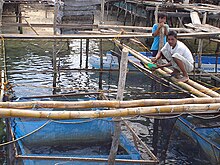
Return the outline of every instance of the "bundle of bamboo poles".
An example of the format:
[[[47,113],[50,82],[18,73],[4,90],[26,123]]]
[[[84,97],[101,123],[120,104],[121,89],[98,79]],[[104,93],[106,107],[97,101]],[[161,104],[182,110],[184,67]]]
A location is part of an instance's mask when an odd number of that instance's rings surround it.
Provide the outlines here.
[[[170,78],[169,78],[172,82],[176,84],[186,90],[198,97],[220,97],[220,94],[205,87],[192,80],[190,80],[186,83],[180,82],[178,82],[176,78],[172,77]],[[152,63],[150,59],[133,49],[128,46],[124,44],[121,44],[120,41],[116,40],[113,41],[122,48],[127,48],[132,55],[141,61],[146,64],[148,64]],[[161,69],[160,68],[155,70],[155,72],[161,75],[166,78],[170,77],[171,70],[165,67],[164,68],[163,70]]]
[[[170,114],[186,112],[195,113],[207,111],[207,112],[211,112],[220,113],[220,98],[188,98],[184,99],[149,99],[126,101],[110,101],[106,100],[86,101],[65,102],[57,101],[44,101],[22,102],[0,102],[0,117],[25,117],[36,118],[59,119],[65,119],[88,118],[95,118],[116,117],[120,117],[142,115],[157,114],[170,113]],[[119,109],[106,110],[88,111],[80,111],[76,110],[64,111],[46,111],[26,110],[32,108],[40,108],[69,108],[73,109],[84,108],[106,107],[111,108],[121,108]],[[22,108],[28,108],[26,109],[20,109]]]

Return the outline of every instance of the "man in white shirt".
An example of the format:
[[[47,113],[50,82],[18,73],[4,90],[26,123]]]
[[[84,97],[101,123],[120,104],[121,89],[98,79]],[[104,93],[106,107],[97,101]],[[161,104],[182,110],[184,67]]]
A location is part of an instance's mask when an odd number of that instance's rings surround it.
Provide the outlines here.
[[[162,56],[169,62],[161,65],[157,64],[157,68],[159,68],[171,66],[173,67],[173,71],[171,74],[171,75],[176,77],[180,82],[187,82],[189,79],[188,72],[190,72],[192,71],[194,66],[193,67],[194,60],[191,52],[185,44],[178,40],[177,39],[177,33],[174,31],[170,31],[168,34],[167,39],[168,41],[161,50],[157,53],[156,57],[152,58],[152,62],[156,63],[158,59],[160,59]],[[182,77],[180,77],[180,72],[182,72]]]

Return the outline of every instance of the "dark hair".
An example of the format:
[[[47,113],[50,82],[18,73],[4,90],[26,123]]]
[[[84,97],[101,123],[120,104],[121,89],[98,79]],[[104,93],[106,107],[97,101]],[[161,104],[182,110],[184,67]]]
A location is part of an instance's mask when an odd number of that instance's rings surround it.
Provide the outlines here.
[[[177,38],[177,32],[175,31],[169,31],[168,34],[168,36],[172,36],[176,38]]]
[[[158,13],[158,18],[162,18],[167,17],[167,14],[165,13]]]

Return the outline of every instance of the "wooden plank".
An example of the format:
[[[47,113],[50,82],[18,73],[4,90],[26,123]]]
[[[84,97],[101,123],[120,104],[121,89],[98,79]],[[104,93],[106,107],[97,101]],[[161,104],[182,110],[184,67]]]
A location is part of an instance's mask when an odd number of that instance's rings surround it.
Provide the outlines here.
[[[64,12],[63,10],[64,14],[66,11],[85,11],[92,10],[96,10],[97,7],[95,6],[83,6],[75,7],[65,6],[64,8]]]
[[[101,4],[101,0],[79,0],[81,1],[77,0],[64,0],[64,2],[65,6],[74,7],[85,6],[100,5]]]
[[[189,24],[185,24],[185,26],[189,27],[198,31],[209,32],[213,32],[220,31],[220,28],[207,24],[197,24],[187,23]]]
[[[192,23],[193,24],[201,24],[201,21],[197,12],[191,12],[190,15]]]
[[[124,48],[123,47],[122,52],[120,64],[120,69],[118,85],[117,96],[116,100],[122,101],[123,99],[123,95],[125,87],[126,77],[127,73],[128,55],[129,52],[128,49]],[[113,119],[115,120],[114,124],[115,124],[114,130],[114,134],[111,147],[110,153],[108,159],[108,163],[109,165],[113,165],[115,164],[115,160],[117,153],[120,140],[121,128],[121,119],[120,117],[118,118],[118,117]]]

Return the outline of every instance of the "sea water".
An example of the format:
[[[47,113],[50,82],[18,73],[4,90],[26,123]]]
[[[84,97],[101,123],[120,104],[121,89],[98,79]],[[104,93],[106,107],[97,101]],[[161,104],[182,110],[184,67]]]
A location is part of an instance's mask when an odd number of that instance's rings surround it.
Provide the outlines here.
[[[53,81],[53,74],[52,57],[53,43],[46,41],[7,41],[5,47],[6,48],[7,60],[8,79],[13,88],[13,101],[31,101],[28,97],[48,95],[53,95],[55,89],[52,87]],[[157,155],[160,159],[161,164],[205,164],[210,163],[203,155],[200,149],[178,131],[172,128],[173,119],[159,120],[158,135],[157,145],[153,144],[154,132],[154,125],[155,120],[151,117],[137,116],[128,120],[139,136],[150,148],[152,150],[157,151]],[[77,71],[72,69],[77,68],[85,68],[85,50],[83,49],[82,65],[80,65],[80,40],[73,40],[69,43],[70,49],[69,51],[63,51],[57,58],[60,64],[60,69],[57,81],[56,94],[60,94],[84,92],[93,92],[99,90],[100,73],[92,71]],[[124,94],[124,99],[128,100],[146,98],[180,98],[187,97],[187,95],[175,93],[175,91],[156,82],[140,72],[128,72]],[[102,76],[102,89],[108,98],[114,100],[116,97],[118,78],[118,71],[113,72],[104,72]],[[90,48],[89,56],[98,53],[98,41],[91,40],[89,50]],[[169,94],[155,94],[156,92],[160,93],[161,91]],[[39,100],[53,100],[48,97]],[[63,96],[62,100],[68,100],[68,97]],[[86,43],[83,39],[83,45]],[[90,63],[88,68],[91,68]]]

